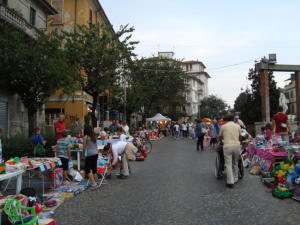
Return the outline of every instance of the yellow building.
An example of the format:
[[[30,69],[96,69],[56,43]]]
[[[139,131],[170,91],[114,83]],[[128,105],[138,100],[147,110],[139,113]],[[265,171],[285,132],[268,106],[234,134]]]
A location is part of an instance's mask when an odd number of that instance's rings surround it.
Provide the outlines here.
[[[296,115],[296,101],[295,84],[295,80],[291,78],[291,82],[287,85],[284,88],[284,93],[289,102],[288,105],[288,114]]]
[[[87,25],[91,23],[96,25],[100,28],[101,24],[110,24],[110,23],[103,9],[98,0],[47,0],[59,13],[50,17],[48,25],[48,31],[50,32],[55,29],[61,29],[65,31],[72,32],[76,29],[77,25]],[[46,124],[51,127],[61,111],[66,115],[66,121],[67,125],[72,125],[77,117],[82,124],[84,117],[88,112],[93,102],[92,97],[83,91],[80,90],[75,92],[72,96],[68,96],[62,95],[62,91],[57,91],[54,95],[50,97],[49,101],[45,104],[45,110]]]

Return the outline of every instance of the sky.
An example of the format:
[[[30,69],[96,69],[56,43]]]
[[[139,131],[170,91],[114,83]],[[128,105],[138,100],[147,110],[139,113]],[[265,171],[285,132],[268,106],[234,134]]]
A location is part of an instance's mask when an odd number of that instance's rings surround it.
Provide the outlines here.
[[[249,69],[254,67],[254,61],[266,56],[270,53],[277,53],[277,64],[300,64],[300,0],[204,0],[99,0],[115,30],[119,29],[120,25],[128,24],[135,27],[132,39],[140,42],[134,52],[140,57],[148,57],[156,55],[158,51],[174,51],[176,59],[191,60],[201,60],[206,66],[206,71],[210,74],[209,85],[209,93],[220,97],[233,107],[236,96],[250,84],[246,79]],[[283,87],[290,75],[289,73],[275,73],[275,79],[279,87]]]

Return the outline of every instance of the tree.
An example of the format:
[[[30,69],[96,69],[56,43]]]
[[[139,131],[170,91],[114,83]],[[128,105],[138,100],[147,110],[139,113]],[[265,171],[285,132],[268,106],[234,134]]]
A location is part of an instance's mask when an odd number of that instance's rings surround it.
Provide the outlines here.
[[[101,33],[96,26],[91,24],[90,26],[78,26],[78,32],[72,33],[65,33],[68,37],[66,40],[65,48],[74,62],[78,62],[78,68],[82,73],[81,82],[82,89],[87,93],[93,97],[92,114],[91,112],[93,126],[96,126],[97,121],[95,113],[98,101],[98,96],[106,90],[111,90],[117,83],[118,76],[117,75],[117,69],[122,67],[122,65],[134,55],[132,52],[134,50],[134,46],[137,42],[130,41],[132,32],[135,31],[133,27],[128,28],[128,25],[124,26],[121,26],[119,31],[114,32],[111,26],[101,26]]]
[[[24,32],[9,25],[1,22],[0,27],[1,32],[0,41],[0,69],[1,74],[0,85],[10,92],[18,94],[28,111],[29,129],[29,135],[32,134],[36,122],[35,117],[36,112],[43,106],[51,95],[57,90],[61,88],[68,91],[76,86],[76,71],[73,66],[68,63],[65,53],[62,48],[61,38],[54,32],[48,35],[41,33],[36,40],[25,35]]]
[[[241,93],[238,97],[235,102],[235,111],[240,111],[242,120],[247,124],[252,124],[255,122],[262,120],[261,115],[261,106],[260,83],[260,76],[259,72],[252,68],[248,72],[248,78],[251,82],[251,89]],[[269,84],[270,108],[270,112],[271,116],[277,113],[279,105],[279,98],[280,92],[276,85],[274,78],[273,72],[269,70],[268,76],[269,80]]]
[[[200,110],[201,119],[202,118],[213,118],[214,116],[218,116],[219,113],[224,111],[228,106],[224,100],[214,95],[209,95],[209,96],[204,98],[201,103]]]
[[[186,89],[185,81],[186,79],[186,75],[182,70],[180,62],[170,59],[158,57],[154,57],[152,58],[144,58],[137,60],[132,64],[129,80],[129,86],[127,89],[127,103],[126,107],[128,116],[129,115],[134,112],[140,112],[144,119],[153,115],[159,112],[164,113],[172,117],[178,116],[178,111],[185,105],[184,93]]]

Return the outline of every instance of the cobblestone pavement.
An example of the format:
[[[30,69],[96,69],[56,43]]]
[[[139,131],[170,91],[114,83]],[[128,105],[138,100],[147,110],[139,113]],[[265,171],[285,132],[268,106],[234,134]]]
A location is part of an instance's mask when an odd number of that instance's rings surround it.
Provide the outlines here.
[[[179,140],[165,139],[154,143],[154,149],[145,162],[131,162],[132,174],[128,180],[111,179],[107,185],[96,191],[88,190],[71,200],[66,202],[54,212],[58,225],[176,225],[235,224],[277,224],[299,224],[300,218],[300,204],[292,199],[281,200],[274,198],[266,187],[260,182],[259,177],[249,175],[246,171],[244,179],[237,184],[234,189],[226,189],[224,180],[216,180],[214,176],[214,168],[215,152],[207,150],[203,152],[197,152],[194,140]]]

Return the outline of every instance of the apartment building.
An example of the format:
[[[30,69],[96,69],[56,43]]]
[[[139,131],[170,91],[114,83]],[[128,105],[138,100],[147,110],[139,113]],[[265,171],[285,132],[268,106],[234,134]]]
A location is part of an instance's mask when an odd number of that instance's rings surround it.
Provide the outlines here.
[[[47,17],[58,12],[45,0],[0,0],[0,23],[6,23],[15,28],[21,30],[28,35],[28,38],[37,38],[41,32],[44,32],[47,28]],[[6,90],[0,89],[0,124],[4,129],[4,134],[8,136],[13,136],[21,134],[28,135],[28,122],[27,111],[18,95],[12,95]],[[43,127],[45,118],[43,109],[41,109],[36,116],[37,125]]]

